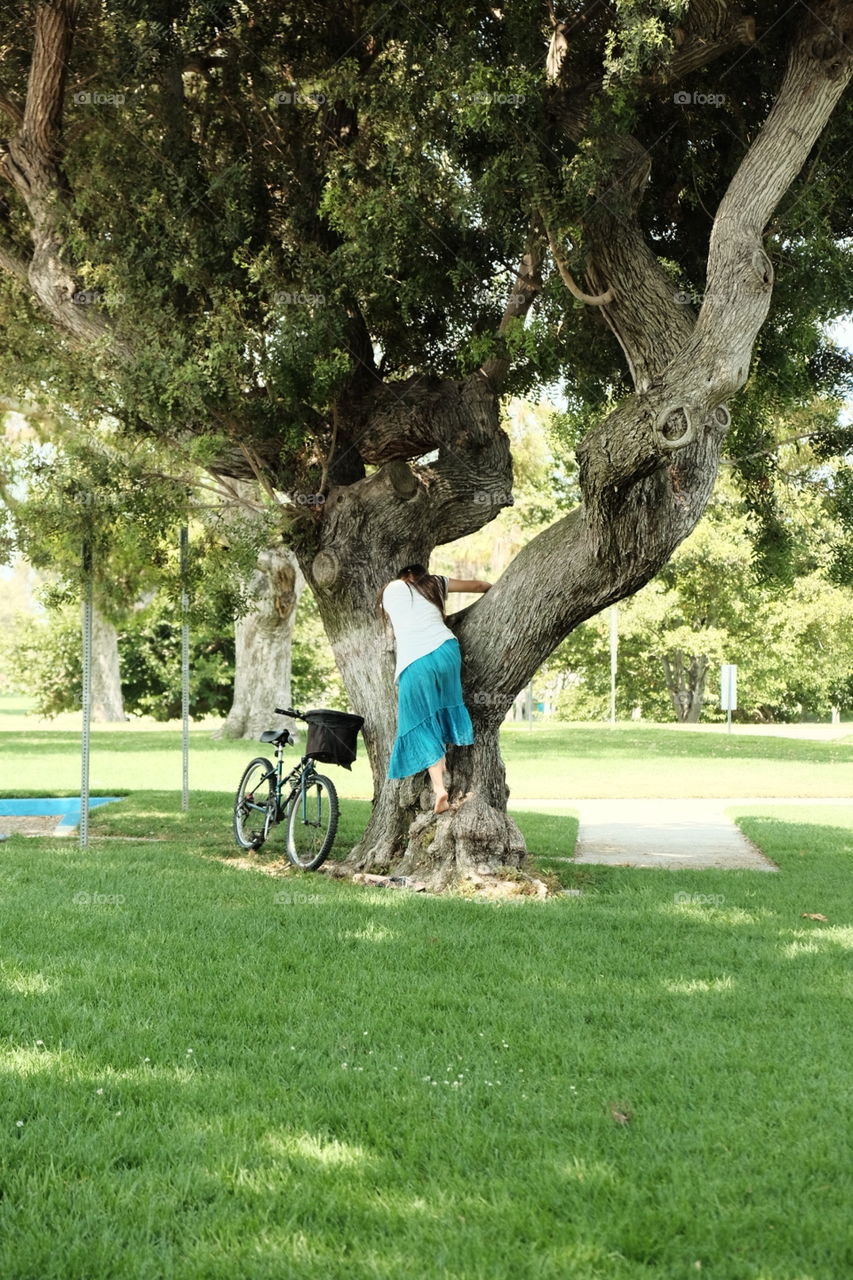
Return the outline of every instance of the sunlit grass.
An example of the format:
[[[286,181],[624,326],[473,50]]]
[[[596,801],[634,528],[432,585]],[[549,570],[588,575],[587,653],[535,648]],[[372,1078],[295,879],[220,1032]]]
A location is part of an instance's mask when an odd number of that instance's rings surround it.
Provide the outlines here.
[[[853,791],[853,742],[823,742],[771,736],[730,736],[722,732],[699,733],[679,726],[566,724],[545,722],[529,726],[508,723],[500,732],[512,804],[531,799],[567,799],[587,797],[780,797],[846,797]],[[112,794],[134,788],[157,791],[180,790],[182,782],[181,734],[177,727],[137,721],[92,729],[90,779],[93,793]],[[0,720],[0,789],[3,794],[41,795],[48,777],[50,794],[80,794],[79,717],[59,717],[53,725],[20,715]],[[249,741],[216,741],[211,732],[218,722],[211,721],[191,727],[190,784],[194,791],[221,791],[233,795],[245,764],[256,754],[268,754],[268,748]],[[343,798],[370,798],[374,788],[363,743],[351,772],[327,766]],[[299,756],[292,748],[284,758],[294,765]]]
[[[580,896],[505,904],[361,888],[295,872],[276,878],[232,862],[228,796],[213,789],[182,815],[177,795],[139,792],[92,815],[93,845],[15,837],[3,844],[0,871],[4,924],[0,954],[0,1110],[2,1273],[17,1280],[314,1279],[679,1280],[698,1273],[730,1280],[837,1280],[848,1272],[851,1171],[840,1119],[849,1082],[853,812],[843,807],[755,812],[742,820],[747,833],[781,868],[780,874],[580,867],[559,861],[574,845],[572,818],[519,812],[518,821],[538,861],[581,889]],[[357,836],[369,806],[354,800],[343,806],[340,856]]]

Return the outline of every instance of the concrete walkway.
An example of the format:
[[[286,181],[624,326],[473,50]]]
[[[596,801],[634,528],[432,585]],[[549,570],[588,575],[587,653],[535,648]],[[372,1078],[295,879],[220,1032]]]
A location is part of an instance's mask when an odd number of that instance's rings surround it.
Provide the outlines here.
[[[580,826],[575,856],[575,862],[678,869],[699,868],[741,868],[769,871],[778,869],[740,831],[724,811],[728,802],[716,800],[592,800],[579,802]]]
[[[511,808],[524,809],[570,808],[579,814],[580,824],[574,862],[637,867],[661,867],[673,869],[734,868],[773,871],[779,869],[745,837],[727,814],[727,810],[756,806],[770,808],[783,805],[808,806],[853,806],[853,798],[811,799],[761,798],[681,799],[580,799],[562,802],[518,799]]]

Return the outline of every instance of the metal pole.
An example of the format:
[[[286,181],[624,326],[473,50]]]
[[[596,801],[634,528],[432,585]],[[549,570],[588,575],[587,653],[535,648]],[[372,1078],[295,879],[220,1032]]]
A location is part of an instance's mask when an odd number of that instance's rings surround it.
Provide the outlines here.
[[[81,778],[79,840],[81,849],[88,848],[90,736],[91,706],[91,675],[93,596],[92,554],[90,543],[84,542],[82,552],[82,563],[84,579],[82,628],[83,654],[82,726],[81,755]]]
[[[615,726],[616,720],[616,684],[618,641],[618,607],[614,604],[610,609],[610,724]]]
[[[532,681],[527,685],[526,698],[526,712],[528,723],[528,727],[532,729],[533,717],[533,698]]]
[[[181,596],[182,624],[182,645],[181,650],[182,672],[182,811],[187,811],[189,807],[189,636],[187,579],[188,555],[188,530],[185,525],[180,532],[180,568],[182,589]]]

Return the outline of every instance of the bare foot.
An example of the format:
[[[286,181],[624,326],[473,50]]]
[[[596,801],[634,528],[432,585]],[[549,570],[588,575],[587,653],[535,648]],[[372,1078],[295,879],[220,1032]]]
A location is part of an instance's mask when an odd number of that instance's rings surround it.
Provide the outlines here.
[[[448,795],[446,791],[437,793],[434,808],[434,812],[437,814],[447,811],[449,807]]]

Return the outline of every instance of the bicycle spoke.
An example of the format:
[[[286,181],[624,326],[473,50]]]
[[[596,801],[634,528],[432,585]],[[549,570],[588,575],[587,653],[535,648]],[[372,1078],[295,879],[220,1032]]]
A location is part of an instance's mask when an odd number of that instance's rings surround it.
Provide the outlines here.
[[[325,859],[332,846],[337,825],[338,811],[337,797],[332,783],[319,775],[313,775],[294,799],[289,816],[287,842],[287,854],[293,864],[303,869],[314,869]]]
[[[236,796],[233,823],[235,840],[240,847],[246,849],[257,849],[261,847],[276,816],[275,809],[275,793],[276,779],[273,767],[268,760],[259,758],[251,762],[244,773]]]

